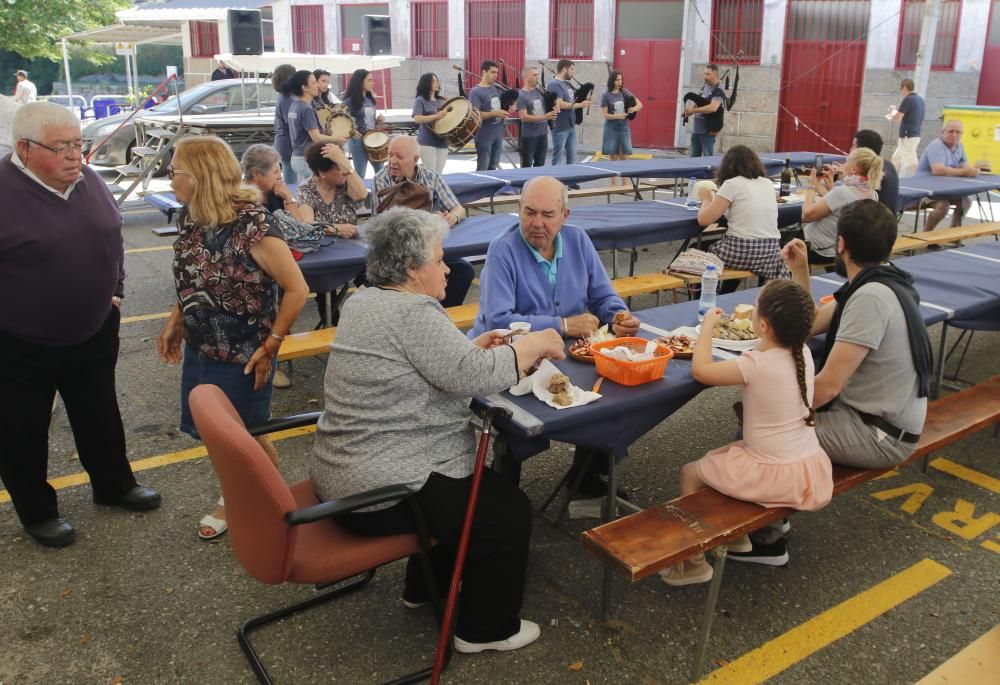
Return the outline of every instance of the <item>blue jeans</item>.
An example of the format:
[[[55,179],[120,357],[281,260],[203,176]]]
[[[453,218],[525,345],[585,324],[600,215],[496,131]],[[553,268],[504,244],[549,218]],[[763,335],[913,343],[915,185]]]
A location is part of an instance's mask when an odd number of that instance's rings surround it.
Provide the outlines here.
[[[369,161],[366,150],[361,139],[350,138],[349,143],[349,147],[352,157],[352,162],[356,172],[361,179],[365,178]],[[374,173],[378,173],[383,168],[383,163],[379,162],[371,162]]]
[[[690,156],[695,157],[710,156],[714,154],[714,148],[716,137],[709,133],[691,133]]]
[[[521,141],[521,168],[544,166],[546,159],[548,144],[548,136],[544,134],[536,136],[523,137]]]
[[[282,158],[281,162],[282,168],[282,174],[284,182],[288,185],[294,185],[298,183],[298,175],[292,166],[290,157],[288,158]]]
[[[551,135],[552,141],[552,158],[551,163],[553,166],[561,164],[572,164],[576,162],[576,142],[577,138],[576,127],[574,126],[567,130],[558,132],[553,131]]]
[[[447,282],[444,299],[440,302],[444,308],[462,305],[475,277],[475,270],[470,263],[462,259],[444,261],[450,271],[447,277]]]
[[[476,141],[475,145],[477,153],[477,171],[490,170],[498,169],[503,143],[503,137],[501,136],[495,140],[482,143]]]

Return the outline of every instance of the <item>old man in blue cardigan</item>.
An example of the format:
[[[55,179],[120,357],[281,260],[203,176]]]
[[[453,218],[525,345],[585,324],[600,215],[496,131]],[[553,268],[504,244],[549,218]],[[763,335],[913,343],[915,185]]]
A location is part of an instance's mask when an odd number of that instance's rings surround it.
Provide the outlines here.
[[[578,227],[564,225],[570,213],[566,187],[553,177],[537,177],[524,185],[519,213],[520,225],[498,236],[491,243],[481,276],[479,313],[469,336],[474,337],[488,330],[507,328],[512,321],[530,322],[533,331],[551,328],[572,339],[588,336],[603,324],[610,324],[616,336],[630,336],[637,332],[639,323],[615,291],[608,275],[589,237]],[[595,512],[599,509],[598,498],[606,494],[607,483],[603,475],[607,467],[607,455],[578,446],[569,482],[579,481],[577,491],[586,498],[596,498],[591,506],[577,509]],[[613,323],[617,312],[625,312],[618,322]]]

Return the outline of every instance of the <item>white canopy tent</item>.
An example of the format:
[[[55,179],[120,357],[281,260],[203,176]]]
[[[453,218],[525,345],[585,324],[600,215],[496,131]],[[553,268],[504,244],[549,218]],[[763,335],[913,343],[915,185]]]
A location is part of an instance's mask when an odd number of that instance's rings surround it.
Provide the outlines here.
[[[136,46],[143,44],[156,44],[181,45],[182,39],[178,23],[167,23],[151,25],[118,23],[69,35],[62,38],[62,47],[67,93],[71,103],[73,95],[67,41],[87,42],[130,43]],[[130,85],[135,79],[135,88],[138,89],[137,68],[133,57],[126,56],[126,75]]]
[[[283,53],[266,53],[259,55],[235,55],[227,53],[215,55],[215,59],[223,62],[238,71],[257,73],[272,73],[276,67],[282,64],[293,64],[296,68],[312,70],[323,69],[333,74],[349,74],[358,69],[373,71],[398,67],[404,58],[388,55],[371,56],[348,54],[317,54]]]

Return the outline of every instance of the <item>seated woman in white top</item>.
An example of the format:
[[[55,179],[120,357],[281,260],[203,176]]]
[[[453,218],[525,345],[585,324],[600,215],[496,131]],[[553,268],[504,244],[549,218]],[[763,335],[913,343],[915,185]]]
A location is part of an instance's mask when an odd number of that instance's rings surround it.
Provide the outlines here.
[[[837,225],[841,210],[850,204],[865,199],[879,200],[876,190],[880,188],[883,172],[883,159],[869,148],[855,148],[842,166],[843,179],[841,184],[834,186],[832,175],[825,173],[818,177],[815,168],[810,175],[809,185],[804,198],[802,220],[807,223],[804,227],[804,236],[809,248],[808,253],[810,264],[832,265],[836,257]]]
[[[751,271],[766,280],[789,277],[781,253],[777,204],[773,182],[768,177],[758,155],[748,147],[739,145],[730,149],[722,159],[717,178],[718,190],[714,195],[705,187],[700,192],[701,208],[697,216],[700,226],[709,226],[725,216],[729,226],[723,238],[710,246],[708,250],[722,259],[726,269]],[[721,292],[735,291],[739,280],[721,282]]]

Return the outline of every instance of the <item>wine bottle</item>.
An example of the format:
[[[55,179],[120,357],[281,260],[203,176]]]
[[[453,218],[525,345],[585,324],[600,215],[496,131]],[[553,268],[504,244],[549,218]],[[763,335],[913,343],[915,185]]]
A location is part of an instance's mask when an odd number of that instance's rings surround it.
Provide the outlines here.
[[[779,197],[785,197],[789,195],[791,191],[792,180],[793,176],[790,156],[786,156],[785,164],[781,174]]]

